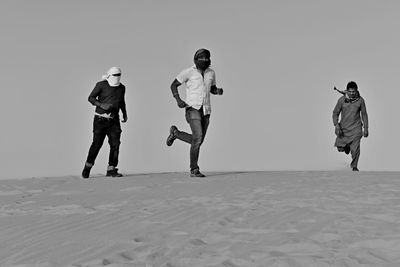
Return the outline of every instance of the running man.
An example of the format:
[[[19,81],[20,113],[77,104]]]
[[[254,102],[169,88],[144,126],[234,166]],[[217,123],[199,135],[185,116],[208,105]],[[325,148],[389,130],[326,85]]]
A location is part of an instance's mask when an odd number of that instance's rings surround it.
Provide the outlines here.
[[[198,163],[200,147],[204,140],[209,124],[211,109],[210,94],[219,95],[223,95],[223,89],[216,86],[216,82],[215,71],[209,67],[211,63],[210,55],[210,51],[206,49],[198,49],[194,56],[194,65],[181,71],[172,83],[170,87],[179,108],[185,108],[185,114],[186,120],[190,126],[192,134],[181,131],[174,125],[170,127],[170,133],[165,144],[171,146],[176,138],[191,145],[190,150],[190,177],[206,177],[200,171]],[[184,101],[179,97],[178,87],[183,84],[186,86],[186,100]]]
[[[358,167],[358,163],[360,155],[360,142],[362,137],[368,137],[369,134],[368,129],[369,126],[368,121],[368,116],[364,99],[359,94],[357,85],[353,80],[347,84],[346,90],[342,97],[340,97],[333,111],[332,117],[335,128],[335,133],[337,136],[335,144],[339,152],[344,152],[348,155],[351,151],[352,160],[350,166],[353,171],[359,171]],[[339,120],[339,114],[340,116],[340,123]]]

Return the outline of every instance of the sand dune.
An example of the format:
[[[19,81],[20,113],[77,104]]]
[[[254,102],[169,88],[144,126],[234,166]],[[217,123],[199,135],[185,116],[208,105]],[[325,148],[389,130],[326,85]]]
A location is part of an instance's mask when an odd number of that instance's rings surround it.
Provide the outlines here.
[[[378,172],[256,172],[246,173],[209,173],[206,179],[188,178],[186,173],[175,173],[132,175],[121,178],[98,177],[85,180],[77,177],[38,178],[19,180],[0,180],[0,266],[41,266],[67,266],[72,267],[115,266],[207,267],[310,266],[400,266],[400,173]]]

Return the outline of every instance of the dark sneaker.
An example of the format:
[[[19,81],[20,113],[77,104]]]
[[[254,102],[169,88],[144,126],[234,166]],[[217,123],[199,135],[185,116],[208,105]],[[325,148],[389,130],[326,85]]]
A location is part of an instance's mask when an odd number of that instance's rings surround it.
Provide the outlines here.
[[[360,170],[356,167],[354,167],[353,166],[352,171],[358,171]]]
[[[195,170],[191,170],[190,175],[190,177],[195,177],[200,178],[205,177],[207,177],[198,170],[200,169],[193,169]]]
[[[90,173],[91,169],[92,168],[85,165],[83,170],[82,173],[82,178],[86,178],[85,179],[89,178]]]
[[[118,173],[118,168],[114,168],[113,170],[108,170],[106,174],[106,176],[111,177],[122,177],[124,176],[120,173]]]
[[[350,146],[346,145],[344,149],[344,152],[347,154],[351,153],[350,152]]]
[[[178,131],[177,127],[173,125],[170,128],[170,133],[168,137],[167,138],[166,142],[167,146],[171,146],[176,138],[175,132]]]

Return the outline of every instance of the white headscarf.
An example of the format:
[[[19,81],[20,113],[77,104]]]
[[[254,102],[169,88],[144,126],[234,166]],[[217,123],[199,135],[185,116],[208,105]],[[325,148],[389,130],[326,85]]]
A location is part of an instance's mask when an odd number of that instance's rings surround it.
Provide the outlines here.
[[[120,73],[121,75],[121,68],[117,67],[111,67],[107,72],[107,74],[102,76],[102,79],[107,81],[111,87],[112,86],[115,87],[120,85],[120,82],[121,76],[114,76],[111,74],[116,74]]]

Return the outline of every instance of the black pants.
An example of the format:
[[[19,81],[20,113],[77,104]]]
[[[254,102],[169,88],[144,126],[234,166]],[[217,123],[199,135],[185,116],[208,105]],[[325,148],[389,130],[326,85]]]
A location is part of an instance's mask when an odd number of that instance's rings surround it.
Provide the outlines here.
[[[208,127],[209,123],[210,115],[204,115],[202,107],[199,111],[191,107],[186,109],[186,119],[190,126],[192,133],[193,134],[189,134],[185,132],[179,131],[177,135],[177,139],[181,140],[191,145],[190,150],[190,170],[199,169],[198,162],[199,154],[201,145],[204,140]]]
[[[88,156],[86,162],[92,165],[94,165],[97,156],[103,144],[104,140],[107,135],[108,139],[108,142],[110,146],[110,150],[109,159],[108,165],[115,167],[118,165],[118,161],[120,141],[121,133],[122,132],[118,116],[112,119],[103,118],[99,116],[94,116],[93,127],[93,141],[89,150]]]

